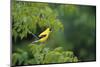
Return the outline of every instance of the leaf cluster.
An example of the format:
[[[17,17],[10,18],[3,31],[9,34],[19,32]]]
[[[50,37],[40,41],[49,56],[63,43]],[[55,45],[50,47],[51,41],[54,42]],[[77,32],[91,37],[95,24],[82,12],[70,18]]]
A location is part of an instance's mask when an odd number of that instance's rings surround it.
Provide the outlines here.
[[[21,49],[17,49],[16,52],[13,53],[12,58],[12,64],[15,65],[21,65],[36,64],[42,64],[57,63],[72,62],[78,62],[78,58],[76,57],[72,51],[64,51],[62,47],[58,47],[52,50],[49,48],[45,47],[45,44],[39,44],[41,45],[34,44],[30,44],[27,48],[26,50]]]
[[[59,19],[57,17],[57,13],[53,11],[53,10],[48,4],[44,3],[37,3],[25,2],[17,1],[13,1],[12,4],[12,35],[15,41],[17,41],[15,40],[19,37],[21,39],[25,38],[25,36],[26,38],[28,34],[32,33],[36,34],[37,33],[39,29],[43,30],[49,27],[53,29],[55,31],[60,30],[58,29],[63,29],[63,26]]]

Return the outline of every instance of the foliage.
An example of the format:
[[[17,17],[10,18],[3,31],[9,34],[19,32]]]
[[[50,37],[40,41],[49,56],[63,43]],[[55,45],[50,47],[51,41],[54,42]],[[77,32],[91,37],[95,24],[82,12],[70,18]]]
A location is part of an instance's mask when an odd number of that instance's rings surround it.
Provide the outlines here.
[[[12,60],[13,65],[20,65],[35,64],[44,64],[53,63],[57,63],[72,62],[78,62],[78,60],[76,56],[75,57],[72,51],[64,51],[62,47],[58,47],[53,50],[52,50],[49,48],[45,47],[45,44],[41,44],[39,45],[35,44],[31,44],[26,48],[29,50],[18,49],[14,52],[12,57],[14,58],[12,58],[13,62]]]
[[[23,62],[26,66],[28,58],[28,53],[21,49],[17,49],[15,53],[13,53],[12,58],[12,64],[15,65],[16,64],[21,65]]]
[[[18,37],[22,39],[28,36],[26,35],[32,33],[37,34],[35,33],[40,32],[36,30],[38,29],[36,28],[40,28],[38,30],[43,30],[48,27],[52,28],[54,30],[52,31],[57,31],[61,29],[62,30],[63,30],[63,26],[59,19],[57,19],[57,14],[55,13],[54,12],[49,6],[48,4],[36,3],[29,3],[31,2],[27,3],[28,2],[13,1],[12,4],[12,34],[14,38],[15,42]]]

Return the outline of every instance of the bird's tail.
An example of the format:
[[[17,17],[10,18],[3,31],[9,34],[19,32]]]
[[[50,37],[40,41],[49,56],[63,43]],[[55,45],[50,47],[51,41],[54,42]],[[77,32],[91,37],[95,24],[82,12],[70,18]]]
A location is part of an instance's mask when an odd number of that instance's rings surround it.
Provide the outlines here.
[[[33,41],[32,44],[37,43],[39,41],[37,40],[35,41]]]

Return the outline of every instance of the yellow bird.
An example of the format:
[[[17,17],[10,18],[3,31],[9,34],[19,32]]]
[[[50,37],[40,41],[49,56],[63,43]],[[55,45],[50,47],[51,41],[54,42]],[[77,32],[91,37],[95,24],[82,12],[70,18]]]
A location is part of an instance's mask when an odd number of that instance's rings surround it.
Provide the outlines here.
[[[51,31],[50,28],[47,28],[46,30],[41,33],[38,37],[39,37],[39,40],[37,40],[31,43],[41,42],[41,43],[46,41],[47,40],[49,36]]]

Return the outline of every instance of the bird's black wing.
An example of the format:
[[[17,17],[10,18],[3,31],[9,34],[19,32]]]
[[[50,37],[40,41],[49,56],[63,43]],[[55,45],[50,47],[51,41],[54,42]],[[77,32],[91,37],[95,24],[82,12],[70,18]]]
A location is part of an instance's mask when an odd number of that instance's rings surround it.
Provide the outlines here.
[[[43,35],[39,37],[40,39],[46,36],[46,34]]]

